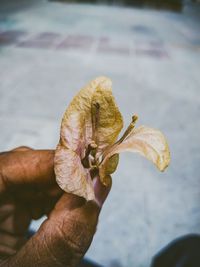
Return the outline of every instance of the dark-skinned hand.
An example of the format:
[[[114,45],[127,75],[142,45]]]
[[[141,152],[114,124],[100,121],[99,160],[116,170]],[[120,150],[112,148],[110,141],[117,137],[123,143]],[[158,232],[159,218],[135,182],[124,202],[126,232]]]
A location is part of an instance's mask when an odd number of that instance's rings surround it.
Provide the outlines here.
[[[25,147],[20,147],[11,151],[0,153],[0,267],[63,267],[73,267],[77,266],[91,244],[96,228],[101,207],[108,194],[110,188],[107,188],[97,181],[96,194],[99,204],[93,201],[86,202],[83,198],[70,194],[65,193],[56,185],[54,170],[54,150],[35,150]],[[38,231],[28,240],[27,233],[31,220],[40,218],[40,217],[47,214],[47,218],[40,227]]]

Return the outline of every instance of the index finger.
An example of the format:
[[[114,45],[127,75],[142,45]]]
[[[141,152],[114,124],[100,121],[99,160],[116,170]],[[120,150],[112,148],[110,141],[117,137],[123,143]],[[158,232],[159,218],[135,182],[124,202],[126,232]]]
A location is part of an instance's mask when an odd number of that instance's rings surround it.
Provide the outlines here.
[[[33,150],[16,150],[5,152],[0,154],[0,184],[1,192],[9,188],[19,186],[17,185],[24,186],[34,185],[45,186],[51,186],[56,184],[54,170],[54,150]]]

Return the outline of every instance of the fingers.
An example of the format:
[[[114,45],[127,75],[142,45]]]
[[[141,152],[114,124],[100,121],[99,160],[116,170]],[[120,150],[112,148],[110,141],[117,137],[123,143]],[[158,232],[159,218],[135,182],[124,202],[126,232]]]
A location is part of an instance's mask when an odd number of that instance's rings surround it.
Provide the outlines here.
[[[9,152],[2,153],[0,156],[0,174],[1,180],[0,182],[1,186],[1,190],[13,187],[20,185],[21,186],[26,185],[24,186],[35,184],[33,185],[45,186],[55,184],[54,163],[54,150],[34,150],[28,149],[23,147]]]
[[[43,266],[53,267],[62,266],[75,267],[83,256],[91,244],[96,227],[100,210],[108,194],[110,187],[103,186],[98,177],[94,181],[94,188],[97,202],[89,201],[71,194],[64,194],[60,199],[46,221],[42,225],[37,233],[13,256],[6,261],[4,266],[15,267],[20,266],[20,267]],[[3,190],[19,187],[23,190],[23,186],[33,188],[33,185],[40,188],[50,186],[50,192],[55,195],[55,177],[53,168],[54,164],[54,151],[48,150],[39,150],[20,149],[5,153],[0,155],[0,173],[2,177],[1,181]]]
[[[38,266],[59,267],[75,267],[84,255],[91,243],[95,232],[100,210],[99,206],[93,201],[86,202],[85,199],[69,194],[64,194],[58,202],[55,208],[51,213],[49,217],[42,225],[39,230],[26,244],[17,254],[9,259],[8,264],[9,267],[17,266],[24,267]]]
[[[21,151],[34,150],[32,148],[25,146],[19,146],[21,147],[17,147],[11,151]]]

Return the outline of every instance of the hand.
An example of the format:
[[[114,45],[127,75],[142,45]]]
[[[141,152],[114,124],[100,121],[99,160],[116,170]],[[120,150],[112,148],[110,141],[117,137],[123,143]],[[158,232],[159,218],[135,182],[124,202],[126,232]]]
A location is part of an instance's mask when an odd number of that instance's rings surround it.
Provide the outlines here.
[[[0,153],[0,267],[30,267],[34,266],[49,267],[65,266],[72,267],[76,266],[86,252],[92,241],[93,236],[95,232],[99,214],[101,207],[92,201],[86,202],[84,199],[71,194],[63,193],[56,183],[53,167],[54,165],[54,150],[35,150],[25,147],[21,147],[9,152]],[[32,219],[37,219],[46,214],[47,218],[43,223],[35,235],[28,239],[27,236],[27,230]],[[98,181],[96,181],[96,194],[99,203],[103,204],[110,188],[106,188]]]

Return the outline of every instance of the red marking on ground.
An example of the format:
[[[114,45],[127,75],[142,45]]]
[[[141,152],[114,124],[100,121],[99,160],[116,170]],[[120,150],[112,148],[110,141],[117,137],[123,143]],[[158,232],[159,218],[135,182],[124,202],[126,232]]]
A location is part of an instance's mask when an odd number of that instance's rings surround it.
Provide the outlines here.
[[[90,50],[95,40],[94,39],[92,36],[80,35],[69,35],[60,43],[56,46],[56,49],[60,50],[65,49],[71,49],[69,48],[78,49]]]
[[[17,43],[18,48],[19,47],[36,48],[54,48],[59,39],[61,39],[62,36],[60,34],[49,32],[45,32],[43,33],[38,34],[35,36],[31,37],[31,38]]]
[[[115,53],[119,54],[128,55],[130,54],[130,50],[129,47],[124,45],[125,44],[112,43],[110,39],[106,37],[104,37],[99,39],[99,43],[98,45],[97,52],[110,53]]]
[[[29,37],[27,32],[15,30],[6,31],[0,32],[0,45],[4,46],[14,44],[18,47],[22,48],[24,47],[28,48],[60,50],[67,50],[65,51],[74,50],[82,50],[87,52],[91,51],[92,47],[96,42],[97,46],[97,53],[113,54],[124,55],[128,56],[133,54],[144,56],[150,56],[156,58],[168,58],[169,56],[162,42],[158,41],[153,42],[152,40],[144,42],[135,43],[134,42],[130,48],[128,43],[120,43],[119,41],[110,39],[109,37],[104,36],[97,38],[87,35],[73,35],[71,34],[67,36],[52,32],[42,32],[36,35]],[[20,38],[23,37],[23,39]]]
[[[10,30],[8,31],[4,31],[0,32],[0,45],[11,45],[16,43],[20,37],[25,35],[27,33],[23,31],[14,30]]]

